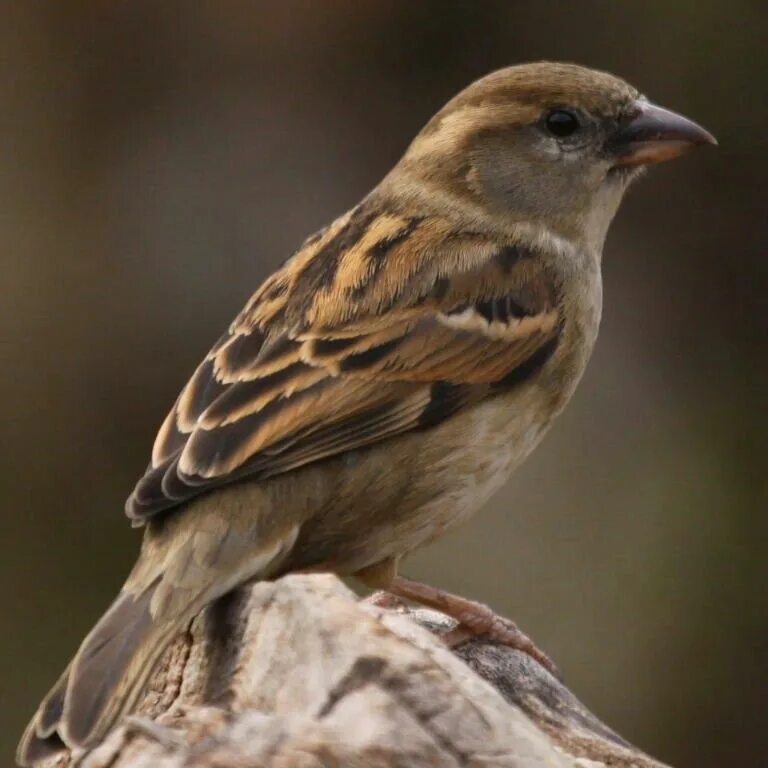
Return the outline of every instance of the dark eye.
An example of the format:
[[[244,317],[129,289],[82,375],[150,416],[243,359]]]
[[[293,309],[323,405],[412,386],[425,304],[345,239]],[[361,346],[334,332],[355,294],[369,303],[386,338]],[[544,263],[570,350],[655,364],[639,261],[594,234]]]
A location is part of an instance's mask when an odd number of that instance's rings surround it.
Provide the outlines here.
[[[545,125],[548,131],[557,138],[564,138],[572,136],[580,127],[580,121],[577,115],[572,111],[565,109],[557,109],[548,113],[545,118]]]

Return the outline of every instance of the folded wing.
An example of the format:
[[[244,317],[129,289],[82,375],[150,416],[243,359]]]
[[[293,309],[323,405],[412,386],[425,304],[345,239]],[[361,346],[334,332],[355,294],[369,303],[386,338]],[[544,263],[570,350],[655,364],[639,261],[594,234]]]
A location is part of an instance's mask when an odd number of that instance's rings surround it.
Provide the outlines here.
[[[128,515],[138,522],[211,489],[242,478],[263,479],[414,430],[430,428],[457,411],[533,374],[556,349],[560,326],[556,290],[539,258],[532,252],[452,230],[444,221],[412,219],[366,210],[363,205],[314,238],[264,284],[193,375],[158,433],[150,466],[126,504]]]

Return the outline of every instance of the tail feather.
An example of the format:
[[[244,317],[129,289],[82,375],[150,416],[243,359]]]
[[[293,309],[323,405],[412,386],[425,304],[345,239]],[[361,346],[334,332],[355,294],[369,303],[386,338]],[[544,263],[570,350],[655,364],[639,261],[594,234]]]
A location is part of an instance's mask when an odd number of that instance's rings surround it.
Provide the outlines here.
[[[88,748],[96,745],[121,718],[135,710],[160,657],[173,639],[203,607],[243,582],[256,576],[263,578],[275,572],[296,541],[300,527],[294,525],[261,542],[256,553],[250,534],[244,536],[237,527],[227,528],[222,536],[188,536],[184,526],[175,533],[156,529],[149,538],[147,558],[139,560],[123,591],[85,639],[70,666],[44,700],[24,734],[16,755],[20,765],[31,768],[53,754],[72,748]]]
[[[176,621],[158,623],[151,615],[150,604],[157,583],[140,593],[127,591],[122,593],[85,639],[72,663],[43,701],[23,737],[17,753],[17,760],[21,766],[34,766],[42,760],[69,747],[88,747],[98,742],[122,715],[128,713],[136,704],[157,661],[177,632],[179,625]]]
[[[64,743],[56,731],[57,726],[62,714],[69,673],[68,667],[40,705],[35,716],[28,725],[22,737],[16,756],[17,762],[23,766],[32,766],[61,752],[66,748]]]
[[[37,716],[35,720],[37,733],[43,737],[47,737],[53,734],[60,719],[63,711],[64,701],[71,664],[70,664],[41,703],[39,707]]]
[[[112,708],[111,700],[126,684],[129,670],[137,661],[156,649],[150,644],[155,635],[149,604],[154,590],[150,589],[138,595],[127,593],[121,594],[110,609],[86,638],[72,663],[60,726],[61,734],[68,743],[87,746],[98,737],[100,723]]]
[[[16,760],[19,765],[24,767],[37,765],[54,757],[64,752],[68,748],[55,732],[49,736],[43,738],[36,733],[34,721],[27,728],[17,751]]]

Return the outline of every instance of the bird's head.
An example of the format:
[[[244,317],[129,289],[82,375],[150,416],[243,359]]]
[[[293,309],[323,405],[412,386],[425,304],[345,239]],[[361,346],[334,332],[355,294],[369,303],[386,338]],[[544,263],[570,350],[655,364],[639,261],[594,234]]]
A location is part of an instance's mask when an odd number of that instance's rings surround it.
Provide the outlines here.
[[[574,65],[543,62],[510,67],[490,74],[467,87],[434,116],[414,140],[396,170],[400,178],[453,206],[500,222],[542,224],[567,238],[578,238],[600,248],[608,226],[629,182],[647,165],[676,157],[695,145],[716,143],[714,137],[693,121],[648,102],[636,89],[615,76]]]

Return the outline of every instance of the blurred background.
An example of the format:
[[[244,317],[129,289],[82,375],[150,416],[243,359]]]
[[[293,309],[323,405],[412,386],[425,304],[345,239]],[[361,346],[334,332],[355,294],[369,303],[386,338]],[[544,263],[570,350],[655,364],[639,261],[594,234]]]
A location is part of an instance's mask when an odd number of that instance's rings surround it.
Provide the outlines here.
[[[489,603],[514,618],[556,659],[572,688],[601,718],[647,751],[677,766],[764,766],[768,680],[768,470],[766,466],[768,343],[768,174],[767,7],[764,2],[692,0],[620,2],[331,2],[3,2],[0,30],[0,396],[5,404],[0,431],[0,764],[8,764],[22,727],[96,618],[113,598],[135,557],[141,536],[123,518],[122,503],[146,465],[154,433],[187,376],[265,275],[309,234],[356,202],[389,168],[421,125],[456,91],[493,68],[533,59],[569,60],[619,73],[658,102],[696,119],[716,134],[721,145],[658,168],[631,192],[608,238],[605,261],[605,306],[601,339],[577,397],[537,453],[473,523],[411,559],[405,573]]]

